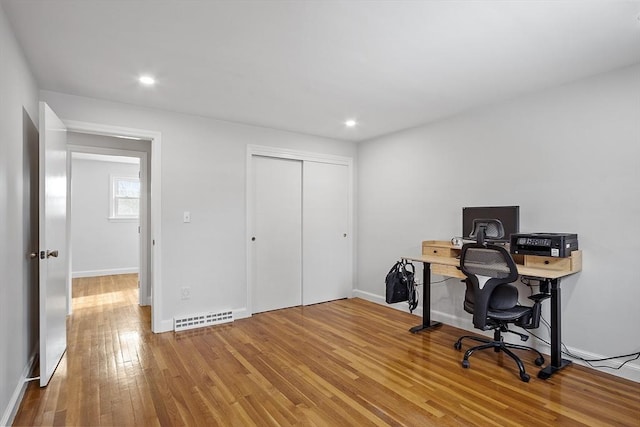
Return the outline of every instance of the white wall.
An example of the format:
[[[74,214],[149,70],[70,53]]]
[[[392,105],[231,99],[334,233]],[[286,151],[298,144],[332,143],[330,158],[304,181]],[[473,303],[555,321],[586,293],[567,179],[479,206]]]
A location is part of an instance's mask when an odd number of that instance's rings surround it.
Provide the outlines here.
[[[138,177],[139,164],[123,163],[84,159],[73,156],[72,161],[72,206],[71,213],[72,277],[84,277],[138,272],[139,264],[139,248],[138,219],[110,221],[110,177]]]
[[[161,132],[162,136],[161,194],[162,262],[162,305],[154,304],[154,309],[159,310],[165,329],[172,328],[172,318],[177,315],[231,309],[241,317],[247,301],[245,212],[246,172],[246,144],[254,144],[336,155],[355,157],[356,145],[352,143],[239,124],[45,91],[41,91],[41,96],[62,119],[82,121]],[[180,287],[191,287],[191,300],[181,300]],[[191,211],[191,223],[183,223],[183,211]]]
[[[382,302],[384,276],[393,262],[403,255],[419,254],[421,240],[447,239],[461,234],[461,207],[467,206],[520,205],[520,230],[526,232],[576,232],[583,252],[583,271],[562,281],[562,340],[567,346],[584,355],[611,356],[640,351],[640,290],[636,266],[640,252],[640,114],[640,66],[635,66],[462,115],[360,144],[358,148],[358,295]],[[431,287],[434,318],[472,328],[470,316],[462,310],[464,285],[451,280]],[[640,379],[640,364],[636,361],[623,371],[606,371]],[[540,328],[537,333],[548,338],[547,331]]]
[[[37,308],[37,291],[31,281],[30,263],[27,254],[33,249],[29,247],[30,226],[29,221],[29,180],[23,173],[29,169],[24,165],[27,155],[25,138],[34,135],[37,144],[38,108],[38,93],[35,81],[12,33],[3,10],[0,5],[0,84],[0,206],[2,210],[0,216],[0,425],[6,425],[10,420],[21,392],[29,361],[37,341],[34,313]],[[23,118],[23,108],[26,114]]]

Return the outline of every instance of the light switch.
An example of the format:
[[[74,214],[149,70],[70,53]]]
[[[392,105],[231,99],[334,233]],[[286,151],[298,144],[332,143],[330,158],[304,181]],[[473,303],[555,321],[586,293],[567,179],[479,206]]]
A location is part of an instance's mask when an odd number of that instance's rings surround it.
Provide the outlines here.
[[[183,216],[183,222],[186,223],[190,223],[191,221],[191,215],[189,211],[184,211]]]

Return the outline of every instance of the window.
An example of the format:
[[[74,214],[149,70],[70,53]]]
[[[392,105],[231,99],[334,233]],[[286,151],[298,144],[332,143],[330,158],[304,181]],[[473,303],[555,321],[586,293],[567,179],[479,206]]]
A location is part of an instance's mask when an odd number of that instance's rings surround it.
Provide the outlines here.
[[[136,177],[113,177],[112,175],[111,180],[110,219],[138,219],[140,206],[140,180]]]

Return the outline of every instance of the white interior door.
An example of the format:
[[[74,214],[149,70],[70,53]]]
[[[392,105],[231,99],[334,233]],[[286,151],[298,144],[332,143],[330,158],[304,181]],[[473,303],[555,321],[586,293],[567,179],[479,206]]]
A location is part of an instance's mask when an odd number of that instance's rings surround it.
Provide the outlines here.
[[[40,268],[39,289],[39,329],[40,387],[46,386],[51,378],[66,349],[67,279],[67,267],[66,216],[67,174],[66,127],[45,102],[40,102],[40,138],[39,169],[40,175],[39,198],[39,234],[40,238],[39,247]]]
[[[251,241],[253,254],[252,289],[252,312],[254,313],[301,305],[302,301],[302,185],[302,161],[258,156],[252,156],[253,186],[253,202],[252,206],[253,230]]]
[[[349,169],[347,165],[324,163],[305,161],[303,169],[303,304],[305,305],[349,297],[352,293],[352,279],[351,238],[349,228]]]

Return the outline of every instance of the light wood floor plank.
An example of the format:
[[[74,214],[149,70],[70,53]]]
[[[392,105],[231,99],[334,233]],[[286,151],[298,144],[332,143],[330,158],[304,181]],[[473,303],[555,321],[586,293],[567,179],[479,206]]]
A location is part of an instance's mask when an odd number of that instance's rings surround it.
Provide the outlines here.
[[[13,425],[146,426],[388,426],[493,426],[640,426],[640,384],[576,365],[566,368],[547,381],[537,380],[533,357],[523,353],[524,362],[533,379],[528,383],[522,383],[510,358],[488,351],[473,354],[470,370],[460,367],[461,353],[453,348],[453,342],[466,332],[445,325],[434,331],[418,334],[409,334],[408,329],[421,321],[418,317],[358,299],[343,300],[264,313],[228,324],[177,333],[154,334],[150,332],[150,309],[138,306],[136,274],[74,279],[73,296],[74,314],[68,320],[68,349],[48,387],[41,390],[35,382],[29,385]]]

